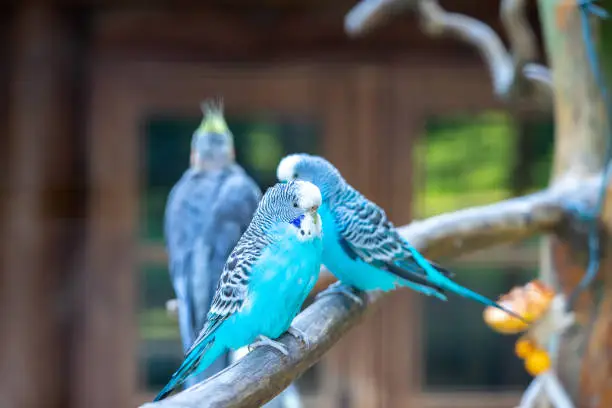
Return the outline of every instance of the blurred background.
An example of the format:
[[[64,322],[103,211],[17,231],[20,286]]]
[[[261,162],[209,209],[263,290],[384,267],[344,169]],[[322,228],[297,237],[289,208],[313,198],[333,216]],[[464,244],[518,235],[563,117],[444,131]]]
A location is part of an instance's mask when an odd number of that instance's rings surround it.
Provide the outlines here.
[[[167,193],[188,165],[190,137],[201,119],[200,100],[222,95],[228,123],[236,138],[237,159],[264,190],[274,183],[278,160],[287,153],[304,152],[323,155],[336,164],[348,181],[384,208],[395,224],[536,191],[548,183],[553,147],[552,116],[508,110],[494,99],[487,69],[473,50],[453,40],[430,39],[422,33],[414,16],[405,13],[361,39],[349,39],[343,30],[344,15],[354,4],[354,0],[267,1],[227,0],[191,1],[59,1],[22,1],[3,6],[0,18],[0,183],[2,266],[0,273],[0,407],[129,407],[152,399],[183,359],[176,320],[166,313],[165,302],[174,297],[167,271],[162,225]],[[455,297],[446,304],[403,290],[391,296],[298,381],[305,407],[510,407],[530,380],[513,351],[514,338],[493,333],[482,321],[482,306]],[[493,298],[537,275],[538,238],[518,244],[490,249],[455,260],[437,260],[457,271],[457,281]],[[466,13],[500,29],[498,1],[452,0],[440,2],[450,10]],[[539,30],[534,2],[529,2],[531,22]]]

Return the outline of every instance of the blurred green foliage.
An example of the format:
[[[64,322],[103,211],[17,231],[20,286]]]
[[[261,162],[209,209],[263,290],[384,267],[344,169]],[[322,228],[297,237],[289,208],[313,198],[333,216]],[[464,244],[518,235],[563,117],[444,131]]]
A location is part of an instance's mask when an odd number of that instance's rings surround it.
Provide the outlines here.
[[[513,170],[516,163],[525,152],[519,149],[519,138],[517,126],[508,114],[500,112],[485,112],[474,116],[461,115],[439,118],[432,118],[427,122],[425,133],[416,147],[415,156],[417,180],[415,211],[419,218],[426,217],[471,206],[491,203],[514,195],[513,187],[516,175]],[[543,188],[548,182],[552,157],[553,143],[553,125],[551,119],[528,123],[521,128],[529,139],[528,145],[530,158],[528,176],[531,190]]]

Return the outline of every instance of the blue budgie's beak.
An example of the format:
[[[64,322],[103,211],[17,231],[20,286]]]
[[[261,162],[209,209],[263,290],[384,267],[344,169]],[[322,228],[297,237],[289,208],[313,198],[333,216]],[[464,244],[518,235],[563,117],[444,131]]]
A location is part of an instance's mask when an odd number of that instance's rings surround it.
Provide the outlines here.
[[[292,221],[291,220],[291,224],[299,228],[301,227],[301,223],[305,216],[304,215],[300,215],[300,216],[296,218]]]
[[[310,213],[312,214],[313,218],[313,222],[316,226],[318,218],[317,213],[318,207],[319,209],[318,205],[311,208]]]

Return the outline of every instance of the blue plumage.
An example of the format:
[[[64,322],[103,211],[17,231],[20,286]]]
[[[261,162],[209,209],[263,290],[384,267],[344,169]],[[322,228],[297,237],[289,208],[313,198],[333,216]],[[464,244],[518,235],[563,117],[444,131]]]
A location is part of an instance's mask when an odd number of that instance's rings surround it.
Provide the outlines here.
[[[286,184],[278,184],[267,191],[259,205],[252,221],[227,260],[212,303],[205,326],[187,353],[183,363],[155,400],[163,399],[191,375],[201,372],[229,349],[237,349],[251,343],[257,339],[282,351],[284,346],[271,340],[277,338],[288,329],[318,277],[323,247],[321,237],[321,220],[317,210],[321,203],[320,191],[311,183],[298,181]]]
[[[368,290],[376,290],[389,291],[398,286],[408,287],[424,294],[446,300],[445,290],[490,306],[496,307],[516,316],[515,314],[489,299],[458,284],[451,279],[453,274],[423,257],[401,237],[382,209],[370,201],[347,183],[332,164],[320,157],[303,154],[296,154],[285,157],[278,166],[277,173],[279,180],[284,181],[299,179],[310,181],[320,188],[323,198],[323,204],[320,211],[323,222],[325,226],[323,259],[323,263],[343,283],[330,288],[330,292],[341,292],[355,298],[343,284],[349,285],[363,291]]]

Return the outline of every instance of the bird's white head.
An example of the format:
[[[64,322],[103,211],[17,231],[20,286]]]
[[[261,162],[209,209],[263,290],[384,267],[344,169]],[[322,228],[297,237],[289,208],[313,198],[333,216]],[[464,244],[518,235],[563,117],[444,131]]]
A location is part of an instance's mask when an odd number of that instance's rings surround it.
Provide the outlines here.
[[[318,187],[322,194],[323,200],[327,200],[340,191],[345,184],[345,182],[340,173],[331,163],[322,157],[305,154],[292,154],[283,158],[280,162],[277,168],[277,177],[279,181],[284,182],[295,180],[302,180],[311,182]]]
[[[295,183],[297,189],[298,203],[299,208],[308,211],[315,212],[321,206],[322,202],[322,198],[321,193],[318,187],[313,184],[309,182],[300,180],[296,180]]]
[[[290,228],[301,241],[313,239],[321,235],[321,221],[318,210],[322,203],[321,191],[312,183],[300,180],[296,180],[285,183],[278,183],[266,191],[254,215],[254,221],[282,227],[282,231],[286,231],[285,227]]]
[[[322,198],[321,193],[318,187],[311,183],[306,181],[297,180],[292,183],[296,186],[298,199],[297,202],[298,208],[302,210],[303,214],[294,219],[291,224],[295,229],[298,240],[305,241],[320,237],[322,232],[322,222],[318,210],[322,203]]]
[[[282,182],[290,181],[297,178],[296,175],[296,168],[298,164],[302,159],[306,159],[307,156],[303,154],[292,154],[283,158],[280,162],[277,168],[277,179]]]

